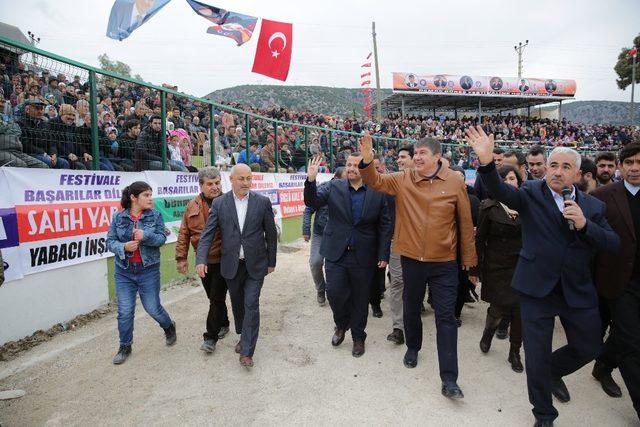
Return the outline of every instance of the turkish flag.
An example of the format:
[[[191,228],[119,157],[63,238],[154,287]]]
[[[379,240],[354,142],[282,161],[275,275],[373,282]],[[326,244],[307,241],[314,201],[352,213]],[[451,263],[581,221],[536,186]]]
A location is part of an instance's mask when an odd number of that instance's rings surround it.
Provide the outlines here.
[[[628,53],[628,57],[633,57],[637,55],[638,51],[638,49],[634,46]]]
[[[292,24],[263,19],[260,34],[258,41],[252,72],[262,74],[279,80],[286,81],[290,66],[292,47]]]

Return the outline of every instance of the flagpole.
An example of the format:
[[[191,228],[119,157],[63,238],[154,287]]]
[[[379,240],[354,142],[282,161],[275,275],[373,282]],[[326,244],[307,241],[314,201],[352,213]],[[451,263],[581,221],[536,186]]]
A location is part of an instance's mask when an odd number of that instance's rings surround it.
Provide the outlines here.
[[[636,61],[637,53],[633,55],[632,60],[632,84],[631,93],[630,116],[630,125],[632,126],[634,125],[635,115],[634,96],[634,92],[636,77]]]
[[[381,101],[380,85],[379,68],[378,61],[377,46],[375,26],[375,22],[372,22],[372,28],[373,44],[374,56],[376,79],[376,119],[379,124],[382,122]]]

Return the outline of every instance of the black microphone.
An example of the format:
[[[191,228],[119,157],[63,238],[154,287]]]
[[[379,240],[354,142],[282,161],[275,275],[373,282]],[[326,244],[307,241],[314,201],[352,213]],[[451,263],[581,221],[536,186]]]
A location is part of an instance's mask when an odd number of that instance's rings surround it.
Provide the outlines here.
[[[569,187],[564,187],[561,192],[563,199],[565,202],[571,200],[572,200],[571,193],[572,195],[572,189]],[[567,219],[568,226],[571,231],[575,231],[575,224],[573,220],[571,220]],[[566,207],[566,202],[565,205]]]

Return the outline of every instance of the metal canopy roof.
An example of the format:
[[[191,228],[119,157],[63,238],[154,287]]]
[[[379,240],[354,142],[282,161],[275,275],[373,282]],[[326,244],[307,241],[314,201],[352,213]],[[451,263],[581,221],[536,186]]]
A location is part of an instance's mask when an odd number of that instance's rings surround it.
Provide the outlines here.
[[[497,111],[503,111],[523,108],[550,103],[573,98],[562,98],[523,96],[524,97],[512,96],[462,95],[452,94],[416,92],[394,92],[393,94],[382,100],[382,109],[398,111],[402,109],[403,99],[405,112],[420,111],[427,111],[433,109],[451,111],[477,111],[481,104],[482,112]]]

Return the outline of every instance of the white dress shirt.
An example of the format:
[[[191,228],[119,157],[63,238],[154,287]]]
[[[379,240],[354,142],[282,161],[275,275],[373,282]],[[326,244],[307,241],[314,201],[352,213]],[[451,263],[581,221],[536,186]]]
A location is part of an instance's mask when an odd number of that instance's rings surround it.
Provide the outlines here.
[[[629,183],[625,180],[624,181],[624,185],[628,192],[629,191],[632,195],[636,196],[636,195],[640,190],[640,186],[636,186]]]
[[[564,199],[562,195],[557,193],[549,187],[552,193],[554,200],[560,211],[561,212],[563,212],[565,206],[564,203]],[[572,188],[571,199],[575,201],[576,191],[575,193],[575,188],[573,185]]]
[[[238,223],[240,228],[240,232],[242,233],[247,212],[249,198],[249,194],[243,198],[239,198],[234,192],[233,194],[234,200],[237,213],[238,217]],[[239,259],[244,259],[244,251],[242,245],[240,247]]]

